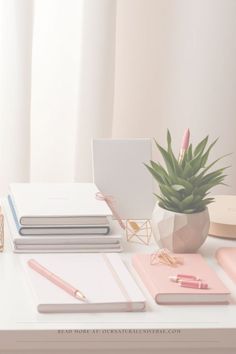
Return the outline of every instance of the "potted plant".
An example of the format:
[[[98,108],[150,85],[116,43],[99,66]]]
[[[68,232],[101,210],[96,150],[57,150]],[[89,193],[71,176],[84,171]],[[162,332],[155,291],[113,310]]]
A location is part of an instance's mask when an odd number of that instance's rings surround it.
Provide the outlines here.
[[[157,147],[163,158],[165,166],[158,162],[150,161],[150,165],[145,164],[152,175],[159,185],[159,193],[155,194],[158,200],[154,209],[152,216],[152,228],[154,236],[159,246],[168,248],[171,251],[178,253],[189,253],[194,252],[202,245],[206,238],[209,230],[209,215],[207,205],[213,202],[214,198],[210,197],[209,194],[212,188],[217,185],[222,184],[226,176],[224,172],[227,167],[217,169],[213,171],[212,168],[223,156],[211,163],[207,164],[208,158],[211,151],[218,139],[208,146],[208,136],[203,139],[194,149],[192,144],[188,145],[180,159],[176,158],[172,150],[171,135],[167,130],[167,149],[165,149],[155,141]]]

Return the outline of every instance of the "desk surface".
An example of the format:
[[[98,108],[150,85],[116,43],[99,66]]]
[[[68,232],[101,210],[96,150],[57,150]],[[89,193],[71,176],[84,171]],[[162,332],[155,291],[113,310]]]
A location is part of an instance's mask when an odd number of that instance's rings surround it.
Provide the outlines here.
[[[110,348],[111,344],[117,343],[117,347],[123,348],[127,347],[134,348],[153,348],[157,347],[170,348],[202,347],[206,348],[221,347],[236,347],[236,286],[217,264],[214,255],[217,248],[224,246],[236,246],[235,241],[209,237],[199,251],[208,261],[231,292],[231,304],[225,305],[157,305],[142,285],[130,264],[130,258],[132,253],[137,251],[150,253],[156,248],[154,243],[149,246],[124,242],[125,251],[121,255],[134,277],[142,288],[147,300],[147,308],[146,312],[126,313],[43,314],[38,313],[32,300],[32,295],[19,264],[19,255],[12,252],[8,238],[8,230],[5,229],[5,250],[0,256],[0,277],[1,281],[0,302],[0,349],[11,349],[15,346],[21,349],[43,348],[47,349],[66,348],[70,349],[81,348]]]

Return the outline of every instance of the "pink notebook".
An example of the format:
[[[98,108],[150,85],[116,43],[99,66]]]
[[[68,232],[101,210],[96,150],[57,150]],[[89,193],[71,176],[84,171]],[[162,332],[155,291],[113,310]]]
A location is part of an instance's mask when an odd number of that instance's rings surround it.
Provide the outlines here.
[[[177,256],[183,260],[183,265],[174,268],[161,264],[150,265],[150,254],[135,254],[132,259],[132,264],[150,293],[157,303],[162,304],[206,304],[227,303],[229,300],[229,292],[222,282],[200,254],[178,254]],[[207,282],[209,287],[208,289],[195,289],[182,287],[178,284],[169,280],[169,276],[175,276],[179,274],[189,274],[194,275],[202,279],[202,281]]]
[[[216,258],[218,262],[224,270],[236,284],[236,247],[221,247],[223,248],[219,248],[216,253]]]

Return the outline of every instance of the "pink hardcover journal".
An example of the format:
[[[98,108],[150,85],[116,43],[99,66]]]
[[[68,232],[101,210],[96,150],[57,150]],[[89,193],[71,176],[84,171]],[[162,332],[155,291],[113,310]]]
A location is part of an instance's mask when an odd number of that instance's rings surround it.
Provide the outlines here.
[[[133,256],[132,261],[133,266],[139,275],[142,281],[149,291],[150,293],[157,303],[162,304],[206,304],[227,303],[229,300],[229,291],[220,280],[213,269],[211,268],[200,254],[181,254],[175,255],[183,259],[183,264],[176,267],[172,267],[162,264],[150,265],[150,254],[137,254]],[[175,276],[179,274],[184,274],[195,275],[208,284],[209,288],[207,289],[195,289],[182,287],[177,283],[170,281],[169,276]]]
[[[234,247],[221,247],[223,248],[219,248],[216,253],[216,258],[219,264],[235,283],[236,281],[236,248]]]

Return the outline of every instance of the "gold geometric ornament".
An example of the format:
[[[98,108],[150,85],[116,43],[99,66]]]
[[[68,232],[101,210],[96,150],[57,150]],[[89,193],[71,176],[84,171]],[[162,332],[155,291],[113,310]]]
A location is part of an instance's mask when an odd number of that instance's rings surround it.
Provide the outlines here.
[[[152,231],[151,224],[150,220],[144,219],[146,220],[132,220],[128,219],[130,220],[126,220],[125,231],[126,229],[126,235],[127,241],[132,242],[140,243],[145,245],[149,245],[152,234]]]

